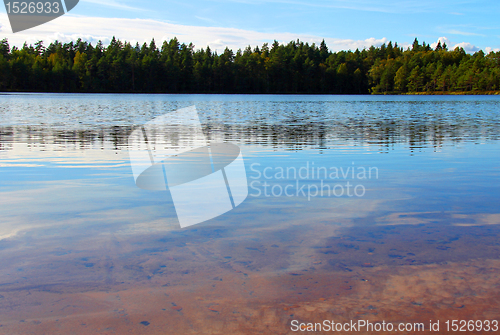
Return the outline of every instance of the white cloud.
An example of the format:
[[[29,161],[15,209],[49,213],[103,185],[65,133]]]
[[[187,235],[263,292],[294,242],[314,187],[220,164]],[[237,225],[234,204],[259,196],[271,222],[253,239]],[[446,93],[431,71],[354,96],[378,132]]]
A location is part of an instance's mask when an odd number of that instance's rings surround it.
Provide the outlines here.
[[[499,52],[500,50],[500,48],[496,48],[487,47],[486,46],[485,51],[488,55],[490,52]]]
[[[430,44],[431,48],[435,49],[439,41],[442,45],[446,44],[449,49],[451,44],[451,43],[449,39],[446,37],[439,37],[437,41],[434,43]]]
[[[80,38],[94,44],[101,39],[106,46],[114,35],[121,40],[140,44],[149,43],[153,37],[159,47],[165,39],[166,41],[176,36],[181,43],[193,43],[197,49],[210,45],[211,49],[221,52],[227,47],[235,51],[239,48],[243,49],[249,45],[253,47],[260,46],[266,42],[270,44],[276,39],[279,43],[286,43],[299,39],[304,42],[319,44],[324,37],[313,35],[305,34],[260,32],[233,28],[211,27],[181,25],[168,22],[146,19],[106,18],[81,16],[68,14],[45,24],[31,29],[14,34],[10,32],[8,17],[5,13],[0,13],[0,39],[8,38],[10,44],[20,47],[25,41],[29,44],[33,44],[40,40],[44,41],[46,45],[57,40],[64,43]],[[331,37],[325,37],[326,42],[331,51],[363,49],[372,46],[379,46],[390,41],[386,38],[370,38],[363,40],[343,39]],[[478,51],[478,47],[467,42],[462,42],[454,45],[447,37],[440,37],[438,41],[445,42],[451,50],[458,46],[470,53]],[[409,43],[401,43],[401,47],[407,48]],[[435,49],[437,41],[431,45]],[[499,50],[497,49],[487,48],[484,50]]]
[[[438,42],[442,42],[441,43],[442,46],[445,42],[448,47],[449,50],[453,50],[457,47],[461,47],[462,48],[468,53],[474,53],[482,49],[468,42],[462,42],[454,44],[446,37],[439,37],[437,41],[434,43],[430,44],[431,48],[435,48],[436,47]],[[491,47],[487,47],[484,49],[487,54],[491,51],[496,51],[500,50],[500,49],[492,49]]]
[[[11,45],[21,46],[26,41],[29,45],[41,40],[48,44],[56,40],[63,42],[68,42],[80,38],[94,43],[101,39],[106,45],[114,35],[121,40],[125,40],[135,44],[149,43],[153,37],[158,46],[165,40],[177,37],[181,43],[188,43],[193,42],[196,48],[203,48],[209,45],[214,50],[221,52],[227,47],[235,51],[240,48],[244,49],[247,45],[260,46],[266,42],[271,44],[275,39],[282,44],[299,39],[306,42],[319,44],[324,37],[305,34],[259,32],[234,28],[206,27],[182,25],[148,19],[105,18],[95,17],[87,17],[69,14],[32,29],[13,34],[4,29],[0,33],[0,39],[6,37]],[[389,41],[386,37],[378,39],[373,37],[363,40],[359,40],[332,38],[325,38],[325,41],[331,50],[336,51],[368,48],[372,45],[379,46]],[[6,14],[0,14],[0,26],[4,27],[4,22],[8,22]]]
[[[86,2],[99,5],[110,7],[118,9],[133,11],[149,11],[147,10],[142,8],[134,7],[124,4],[118,1],[112,0],[81,0],[82,2]]]
[[[467,53],[472,53],[476,52],[480,50],[481,49],[472,44],[467,42],[462,42],[455,45],[454,45],[452,49],[457,48],[455,47],[460,47],[464,49]]]
[[[383,1],[365,0],[328,0],[314,1],[292,0],[217,0],[222,1],[240,3],[251,5],[257,5],[261,6],[270,3],[287,5],[292,6],[297,6],[330,9],[344,9],[356,11],[390,13],[396,14],[432,12],[437,10],[440,5],[436,1],[413,0],[408,0],[404,1],[400,0],[387,0]]]
[[[485,35],[474,33],[461,31],[459,30],[451,29],[453,30],[448,30],[447,33],[456,35],[471,36],[483,36]]]

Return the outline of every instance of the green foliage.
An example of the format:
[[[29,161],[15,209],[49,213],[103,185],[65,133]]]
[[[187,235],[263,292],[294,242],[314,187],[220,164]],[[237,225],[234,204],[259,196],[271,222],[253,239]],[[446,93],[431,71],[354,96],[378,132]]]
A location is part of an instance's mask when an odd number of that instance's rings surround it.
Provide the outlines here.
[[[95,46],[82,40],[63,44],[57,41],[45,47],[40,40],[33,46],[25,44],[21,49],[11,48],[6,38],[0,41],[0,90],[5,91],[107,92],[210,93],[268,93],[373,94],[449,91],[487,91],[500,89],[500,52],[485,55],[482,51],[470,55],[460,48],[450,51],[440,43],[433,49],[425,42],[421,45],[416,38],[411,48],[406,50],[391,42],[378,47],[360,50],[331,52],[323,40],[319,46],[296,40],[285,45],[277,42],[234,52],[227,48],[220,55],[208,48],[196,50],[192,44],[181,43],[175,38],[164,42],[159,48],[154,40],[141,46],[123,42],[113,37],[107,48],[99,41]]]

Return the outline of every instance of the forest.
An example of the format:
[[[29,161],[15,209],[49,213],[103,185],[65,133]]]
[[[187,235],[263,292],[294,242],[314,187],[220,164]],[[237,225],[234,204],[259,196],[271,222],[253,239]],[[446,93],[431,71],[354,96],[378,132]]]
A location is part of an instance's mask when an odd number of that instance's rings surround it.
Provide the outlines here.
[[[123,42],[113,37],[109,45],[105,47],[101,41],[94,45],[80,39],[69,43],[54,42],[47,46],[41,41],[31,45],[24,44],[22,48],[10,47],[7,39],[0,40],[0,92],[112,92],[135,93],[210,93],[347,94],[464,93],[500,91],[500,52],[485,54],[482,50],[470,55],[461,48],[449,49],[440,43],[434,48],[415,39],[411,47],[405,49],[392,42],[363,50],[331,52],[323,40],[320,45],[304,43],[298,40],[283,45],[276,41],[271,45],[265,43],[260,47],[240,49],[235,52],[227,48],[219,54],[208,47],[195,50],[194,44],[180,43],[176,37],[158,47],[154,40],[142,45]]]

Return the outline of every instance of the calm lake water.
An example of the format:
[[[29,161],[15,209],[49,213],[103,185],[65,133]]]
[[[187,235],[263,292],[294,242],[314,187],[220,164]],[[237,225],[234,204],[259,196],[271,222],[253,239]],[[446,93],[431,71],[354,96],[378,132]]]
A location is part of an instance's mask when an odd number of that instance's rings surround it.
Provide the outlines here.
[[[423,289],[404,299],[405,287],[398,293],[384,291],[385,307],[380,306],[380,297],[360,298],[358,285],[376,271],[397,274],[407,282],[415,273],[400,274],[408,269],[441,271],[442,264],[469,264],[472,260],[495,261],[499,259],[500,187],[500,96],[369,96],[190,95],[0,94],[0,316],[0,333],[62,332],[69,328],[78,333],[120,333],[125,329],[140,333],[161,333],[167,327],[186,333],[249,332],[288,333],[292,318],[323,314],[348,319],[357,317],[353,310],[364,301],[371,307],[365,317],[405,320],[398,311],[428,308],[426,320],[455,306],[460,313],[466,313],[458,297],[470,300],[479,294],[464,291],[459,284],[453,284],[457,291],[434,302],[438,293]],[[189,228],[180,229],[170,192],[140,190],[135,184],[129,160],[128,137],[134,129],[163,114],[194,105],[198,111],[204,134],[210,142],[230,142],[239,146],[244,159],[250,194],[241,205],[226,214]],[[474,308],[485,316],[498,314],[498,304],[477,302]],[[341,296],[352,309],[332,309],[335,303]],[[174,128],[164,127],[165,136],[184,138]],[[476,289],[490,296],[495,284]],[[262,318],[270,309],[278,310],[271,319]],[[479,278],[476,272],[458,275]],[[386,287],[389,279],[379,279]],[[324,305],[309,305],[318,300]],[[197,320],[205,320],[203,328]]]

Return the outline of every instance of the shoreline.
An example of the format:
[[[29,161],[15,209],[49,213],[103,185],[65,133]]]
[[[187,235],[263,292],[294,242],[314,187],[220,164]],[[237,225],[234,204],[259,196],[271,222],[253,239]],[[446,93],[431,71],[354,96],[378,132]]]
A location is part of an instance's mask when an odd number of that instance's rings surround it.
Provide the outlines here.
[[[457,92],[449,91],[433,91],[431,92],[411,92],[396,94],[394,95],[500,95],[500,91],[455,91]]]
[[[383,95],[429,95],[455,95],[459,96],[472,95],[500,95],[500,90],[494,91],[439,91],[417,92],[395,93],[396,92],[374,93],[362,93],[350,94],[328,93],[303,93],[299,92],[293,93],[285,93],[281,92],[269,93],[250,93],[246,92],[236,93],[206,92],[120,92],[89,92],[67,91],[24,91],[20,90],[18,91],[0,91],[0,95],[4,95],[20,93],[29,94],[142,94],[146,95],[153,94],[162,95],[160,94],[183,95],[319,95],[330,96],[328,95],[340,96],[344,95],[349,96],[353,96],[360,95],[364,96]]]

